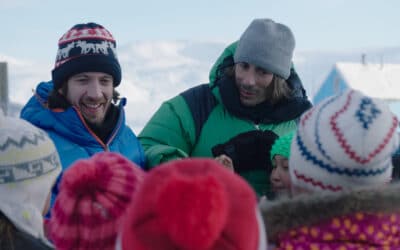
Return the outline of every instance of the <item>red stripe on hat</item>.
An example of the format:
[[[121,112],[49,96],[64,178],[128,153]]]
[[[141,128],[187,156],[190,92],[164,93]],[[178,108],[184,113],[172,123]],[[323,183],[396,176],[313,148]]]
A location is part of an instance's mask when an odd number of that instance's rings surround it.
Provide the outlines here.
[[[330,191],[337,192],[342,190],[342,187],[338,186],[326,185],[319,181],[315,180],[314,179],[310,177],[306,177],[305,175],[301,174],[296,170],[294,170],[294,173],[297,179],[298,178],[300,180],[304,181],[304,182],[320,188],[324,190],[328,190]]]
[[[350,105],[354,91],[350,91],[348,95],[345,105],[331,117],[330,122],[331,127],[333,132],[335,136],[338,140],[340,145],[344,150],[345,153],[352,159],[361,164],[369,163],[368,162],[383,150],[395,132],[397,127],[398,121],[396,117],[393,117],[392,121],[392,125],[388,132],[385,136],[382,142],[365,158],[359,155],[352,149],[351,145],[347,143],[345,136],[337,125],[336,121],[337,117],[347,110]]]
[[[308,111],[302,116],[301,123],[302,126],[306,126],[305,125],[306,120],[308,120],[312,114],[315,109],[313,108],[312,108]]]
[[[96,28],[76,29],[72,29],[69,31],[59,39],[59,45],[73,41],[78,40],[86,40],[91,39],[96,40],[106,40],[110,41],[115,42],[115,40],[111,33],[106,30],[107,29],[97,27]]]

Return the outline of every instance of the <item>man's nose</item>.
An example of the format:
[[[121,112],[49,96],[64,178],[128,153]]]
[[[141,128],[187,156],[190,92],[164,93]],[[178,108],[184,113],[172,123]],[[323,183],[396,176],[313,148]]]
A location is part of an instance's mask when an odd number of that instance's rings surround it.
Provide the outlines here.
[[[87,92],[87,95],[90,97],[94,98],[98,98],[102,96],[102,89],[99,81],[97,80],[92,80],[89,85]]]
[[[255,85],[256,81],[255,75],[253,70],[248,70],[244,75],[243,79],[243,83],[247,85]]]

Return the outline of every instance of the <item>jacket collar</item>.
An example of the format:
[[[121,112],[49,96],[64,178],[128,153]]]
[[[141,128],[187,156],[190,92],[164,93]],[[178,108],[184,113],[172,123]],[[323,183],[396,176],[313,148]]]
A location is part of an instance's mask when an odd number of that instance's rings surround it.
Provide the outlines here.
[[[275,124],[292,120],[300,117],[302,113],[311,107],[311,104],[308,100],[306,95],[302,91],[300,80],[296,83],[293,82],[289,84],[293,91],[293,96],[289,99],[284,98],[279,103],[272,105],[267,101],[264,102],[253,107],[246,107],[241,104],[238,90],[234,82],[235,82],[234,78],[225,76],[217,82],[222,103],[228,111],[228,112],[243,119],[247,119],[253,121],[254,123]]]

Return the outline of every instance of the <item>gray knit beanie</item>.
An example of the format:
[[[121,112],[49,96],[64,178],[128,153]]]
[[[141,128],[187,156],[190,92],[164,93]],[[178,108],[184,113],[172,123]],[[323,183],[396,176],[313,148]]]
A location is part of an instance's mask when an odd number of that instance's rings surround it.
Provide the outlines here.
[[[277,23],[270,19],[254,19],[242,35],[239,41],[234,57],[235,63],[242,62],[253,64],[281,77],[285,79],[289,78],[292,58],[295,45],[295,40],[293,34],[289,28],[285,25]]]

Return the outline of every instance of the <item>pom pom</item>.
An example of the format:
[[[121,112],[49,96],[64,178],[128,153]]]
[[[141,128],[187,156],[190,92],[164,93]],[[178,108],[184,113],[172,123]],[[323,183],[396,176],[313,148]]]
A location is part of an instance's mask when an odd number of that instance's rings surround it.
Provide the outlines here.
[[[49,227],[49,234],[52,241],[55,245],[57,249],[113,249],[116,236],[127,208],[130,203],[137,188],[144,179],[144,172],[138,167],[120,154],[109,152],[101,152],[88,159],[76,161],[70,168],[66,170],[62,178],[60,190],[52,210],[52,214]]]
[[[187,177],[181,174],[178,174],[166,182],[160,193],[157,204],[157,212],[160,217],[161,226],[168,234],[171,240],[183,249],[198,250],[203,249],[207,249],[212,246],[219,237],[226,223],[228,215],[228,201],[227,192],[224,187],[214,176],[210,175],[202,176],[197,178]]]

